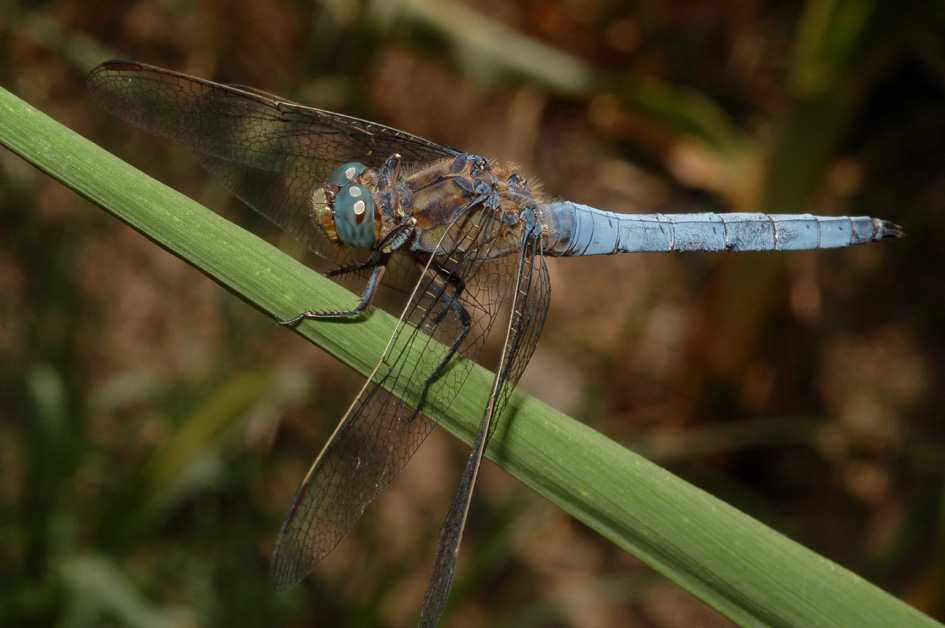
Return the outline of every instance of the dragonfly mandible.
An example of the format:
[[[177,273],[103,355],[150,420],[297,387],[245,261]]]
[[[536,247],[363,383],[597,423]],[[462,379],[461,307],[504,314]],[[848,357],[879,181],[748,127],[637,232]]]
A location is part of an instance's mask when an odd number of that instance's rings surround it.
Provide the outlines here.
[[[281,590],[296,584],[333,550],[371,502],[399,472],[435,425],[423,415],[430,393],[447,406],[459,392],[491,331],[502,335],[502,349],[493,384],[458,489],[439,534],[432,574],[421,609],[420,626],[436,626],[445,604],[477,474],[491,433],[538,341],[551,296],[545,256],[579,256],[644,251],[751,251],[831,248],[901,237],[898,226],[876,218],[734,213],[620,215],[569,202],[547,202],[518,172],[483,158],[387,126],[305,106],[248,87],[220,84],[132,61],[109,61],[92,70],[88,83],[93,98],[107,111],[149,132],[189,147],[199,162],[231,192],[336,266],[328,276],[358,275],[367,278],[359,303],[347,311],[307,311],[290,320],[357,317],[369,307],[380,284],[406,288],[406,303],[389,346],[304,478],[283,525],[272,559],[272,585]],[[383,391],[385,387],[409,380],[423,383],[417,402],[412,406]],[[395,345],[441,351],[436,366],[424,370]]]

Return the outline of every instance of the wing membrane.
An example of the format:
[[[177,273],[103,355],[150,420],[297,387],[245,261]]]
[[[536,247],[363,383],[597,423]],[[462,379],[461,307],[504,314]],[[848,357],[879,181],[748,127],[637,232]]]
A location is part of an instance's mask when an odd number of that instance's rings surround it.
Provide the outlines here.
[[[114,61],[102,64],[90,74],[89,85],[92,96],[103,108],[120,118],[151,133],[177,142],[199,152],[262,169],[310,173],[325,179],[340,163],[357,160],[370,167],[377,167],[392,154],[401,153],[406,164],[419,163],[460,154],[456,149],[380,124],[297,104],[253,89],[232,85],[224,85],[136,62]]]
[[[406,166],[460,154],[453,148],[383,125],[293,103],[254,89],[217,83],[136,62],[114,61],[102,64],[91,72],[88,82],[92,99],[112,114],[155,135],[180,143],[194,151],[201,164],[241,199],[322,256],[343,264],[361,260],[328,241],[309,219],[311,193],[340,165],[353,160],[376,168],[394,153],[400,154]]]
[[[515,275],[518,279],[513,295],[512,308],[503,346],[503,353],[485,410],[456,494],[439,533],[432,572],[421,610],[419,626],[423,628],[435,628],[443,612],[455,569],[456,560],[474,488],[484,453],[489,440],[515,386],[531,357],[542,329],[550,301],[550,281],[538,238],[531,238],[523,248]]]
[[[434,425],[422,416],[427,397],[426,390],[415,402],[415,408],[384,392],[381,387],[406,390],[428,381],[435,369],[409,358],[415,351],[446,357],[454,350],[466,360],[450,359],[430,386],[429,396],[445,407],[451,404],[462,387],[495,321],[502,301],[513,292],[517,258],[486,260],[500,224],[492,211],[478,211],[458,216],[442,240],[461,244],[463,248],[427,258],[421,276],[383,358],[305,478],[283,526],[273,559],[272,582],[277,589],[287,588],[302,578],[336,546],[374,498],[398,474]]]
[[[278,590],[294,585],[337,545],[371,502],[404,467],[435,424],[422,416],[429,399],[448,407],[456,398],[495,323],[502,303],[511,298],[512,310],[503,332],[505,341],[495,380],[456,496],[440,532],[434,569],[421,614],[421,626],[436,625],[444,606],[473,489],[484,452],[498,418],[533,351],[547,311],[550,289],[539,237],[528,237],[518,255],[493,255],[493,245],[507,253],[507,224],[482,196],[457,212],[434,254],[395,252],[387,262],[398,278],[388,284],[407,291],[407,304],[382,358],[308,472],[286,518],[273,556],[272,583]],[[310,220],[312,194],[340,164],[354,160],[376,169],[393,154],[400,154],[405,167],[460,155],[455,149],[382,125],[296,104],[259,90],[235,85],[223,85],[135,62],[113,61],[98,66],[89,77],[90,92],[101,106],[123,120],[192,149],[201,165],[238,197],[304,243],[310,249],[347,267],[366,260],[369,253],[338,247]],[[421,392],[409,404],[384,391],[413,391],[419,386]],[[420,277],[410,291],[403,277]],[[419,351],[426,359],[411,359]]]

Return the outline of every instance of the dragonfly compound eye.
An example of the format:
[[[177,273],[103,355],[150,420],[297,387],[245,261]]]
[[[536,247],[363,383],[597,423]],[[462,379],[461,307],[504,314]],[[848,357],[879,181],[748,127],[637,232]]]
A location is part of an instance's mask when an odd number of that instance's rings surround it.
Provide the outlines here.
[[[348,183],[338,192],[334,203],[335,226],[339,238],[346,246],[357,249],[369,249],[375,243],[374,222],[374,203],[370,193],[365,187],[355,183]]]
[[[330,183],[340,188],[346,185],[366,170],[366,166],[358,162],[348,162],[335,169],[329,178]]]

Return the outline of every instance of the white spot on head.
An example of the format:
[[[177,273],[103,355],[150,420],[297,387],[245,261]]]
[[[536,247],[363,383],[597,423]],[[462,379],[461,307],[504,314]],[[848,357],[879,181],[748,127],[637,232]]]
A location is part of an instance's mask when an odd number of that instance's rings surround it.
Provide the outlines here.
[[[356,168],[353,166],[351,166],[346,169],[345,170],[345,178],[349,181],[353,180],[353,179],[356,175]]]

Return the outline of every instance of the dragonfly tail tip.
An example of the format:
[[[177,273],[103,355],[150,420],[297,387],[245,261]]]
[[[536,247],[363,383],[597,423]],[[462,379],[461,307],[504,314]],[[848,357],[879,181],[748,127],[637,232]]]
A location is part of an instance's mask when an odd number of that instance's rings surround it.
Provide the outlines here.
[[[881,240],[898,239],[904,237],[904,232],[900,226],[892,222],[880,219],[874,220],[875,234],[874,240]]]

